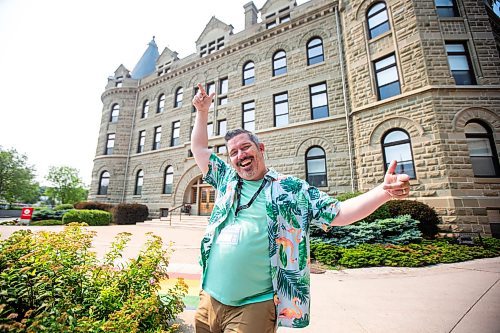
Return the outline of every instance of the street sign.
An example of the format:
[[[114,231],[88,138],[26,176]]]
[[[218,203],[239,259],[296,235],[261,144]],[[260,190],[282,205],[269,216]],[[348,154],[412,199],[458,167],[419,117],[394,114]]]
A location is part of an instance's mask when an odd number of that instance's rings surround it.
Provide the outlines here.
[[[21,219],[26,219],[31,220],[31,219],[33,212],[33,208],[31,207],[26,207],[22,209],[21,215]]]

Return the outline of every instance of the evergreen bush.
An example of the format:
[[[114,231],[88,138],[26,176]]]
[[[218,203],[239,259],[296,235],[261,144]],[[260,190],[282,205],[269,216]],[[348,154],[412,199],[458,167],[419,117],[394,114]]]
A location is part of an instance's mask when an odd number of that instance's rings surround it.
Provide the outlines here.
[[[50,220],[62,220],[64,214],[68,212],[70,210],[53,210],[49,208],[43,208],[41,209],[35,209],[33,212],[31,221]]]
[[[148,218],[149,214],[148,207],[142,204],[127,204],[123,203],[115,206],[112,210],[113,218],[113,222],[116,224],[134,224],[137,222],[143,222]]]
[[[317,238],[326,243],[343,247],[353,247],[358,245],[367,243],[372,244],[408,244],[414,242],[419,242],[422,238],[417,226],[418,222],[407,215],[392,218],[383,219],[372,222],[366,222],[362,221],[351,225],[331,228],[328,232],[323,232],[320,237],[315,236],[312,238]]]
[[[435,238],[439,230],[438,227],[440,220],[435,210],[426,204],[415,200],[392,200],[386,203],[391,216],[405,215],[408,214],[414,219],[420,222],[418,225],[419,230],[420,230],[425,238],[430,239]]]
[[[111,221],[112,217],[111,218],[111,213],[98,210],[71,210],[64,215],[62,220],[65,225],[72,222],[82,222],[86,223],[90,226],[96,226],[109,225]]]
[[[114,206],[114,205],[106,203],[97,202],[89,201],[83,201],[75,204],[75,209],[82,210],[100,210],[110,212]]]
[[[74,206],[71,204],[60,204],[54,207],[55,212],[56,211],[65,210],[69,210],[74,209]]]

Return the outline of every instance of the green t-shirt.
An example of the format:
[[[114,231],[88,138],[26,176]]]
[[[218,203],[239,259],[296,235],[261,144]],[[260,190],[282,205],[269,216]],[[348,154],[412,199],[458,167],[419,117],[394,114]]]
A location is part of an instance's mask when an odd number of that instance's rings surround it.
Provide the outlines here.
[[[221,303],[232,306],[237,306],[269,300],[273,298],[273,288],[271,276],[269,253],[269,244],[266,215],[265,193],[263,189],[249,208],[241,210],[235,218],[235,212],[237,204],[236,200],[227,219],[215,235],[215,240],[212,246],[208,260],[206,274],[203,280],[203,289]],[[263,180],[255,181],[243,181],[240,204],[243,205],[247,204],[258,190]]]

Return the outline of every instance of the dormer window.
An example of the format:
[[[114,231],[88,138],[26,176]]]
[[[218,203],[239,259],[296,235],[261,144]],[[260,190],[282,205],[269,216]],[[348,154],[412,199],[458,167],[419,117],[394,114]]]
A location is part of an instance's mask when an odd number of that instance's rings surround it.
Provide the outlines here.
[[[223,48],[224,48],[224,37],[221,37],[217,39],[212,41],[200,47],[200,57],[204,57],[217,51]]]
[[[123,81],[123,76],[120,76],[116,78],[115,81],[115,87],[122,87]]]
[[[171,70],[171,68],[170,67],[172,62],[170,61],[166,63],[159,66],[158,65],[157,75],[159,76],[164,75],[170,72]]]
[[[275,27],[280,24],[290,21],[290,11],[289,13],[290,7],[288,6],[286,7],[281,9],[277,12],[267,15],[265,19],[266,23],[266,29],[270,29]]]

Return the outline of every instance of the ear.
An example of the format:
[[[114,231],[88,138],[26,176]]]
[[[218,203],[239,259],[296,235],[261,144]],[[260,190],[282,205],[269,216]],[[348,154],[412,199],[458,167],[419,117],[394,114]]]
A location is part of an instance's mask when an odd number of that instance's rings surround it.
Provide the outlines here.
[[[263,143],[259,143],[259,149],[263,154],[265,150],[265,148]]]

